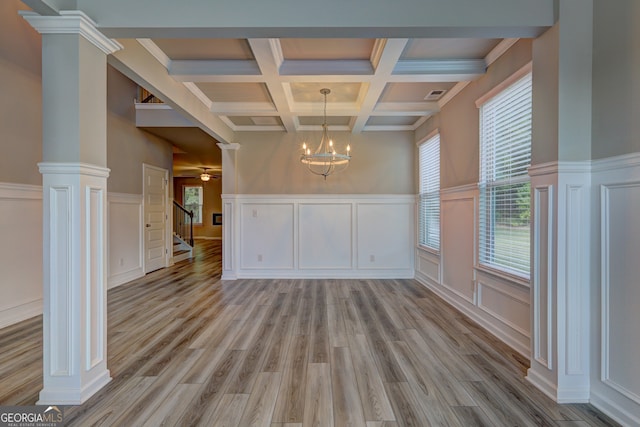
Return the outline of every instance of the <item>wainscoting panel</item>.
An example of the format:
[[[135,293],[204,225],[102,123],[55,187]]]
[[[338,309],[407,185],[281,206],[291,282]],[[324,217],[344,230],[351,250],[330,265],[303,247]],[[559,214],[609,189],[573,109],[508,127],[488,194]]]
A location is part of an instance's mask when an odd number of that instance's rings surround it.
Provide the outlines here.
[[[411,195],[223,195],[224,208],[237,213],[225,218],[223,247],[238,245],[235,250],[223,250],[224,279],[254,278],[412,278],[414,274],[414,220],[415,196]],[[234,261],[233,257],[239,257],[239,263]]]
[[[108,289],[113,288],[140,277],[144,276],[143,263],[143,217],[142,204],[143,198],[141,194],[107,193],[107,199],[108,235],[107,239],[108,255],[107,273],[108,279]]]
[[[310,203],[300,203],[298,207],[299,229],[298,237],[299,257],[299,269],[353,269],[352,220],[352,204]]]
[[[533,356],[536,361],[548,369],[553,369],[553,309],[554,293],[552,288],[555,282],[553,275],[554,271],[553,262],[554,264],[555,241],[553,233],[554,203],[553,191],[555,187],[551,185],[536,185],[533,189],[533,207],[534,211],[533,242],[534,259],[532,272],[533,286]]]
[[[530,293],[529,288],[482,271],[477,271],[477,278],[476,301],[478,309],[485,314],[484,318],[489,320],[485,325],[489,330],[512,347],[523,353],[527,352],[530,346]]]
[[[271,269],[294,269],[294,203],[244,203],[240,209],[241,220],[240,224],[241,244],[241,268],[262,270]]]
[[[439,254],[418,248],[416,258],[417,262],[416,279],[435,292],[459,310],[476,321],[486,329],[522,354],[528,357],[530,350],[530,289],[520,281],[511,281],[506,278],[496,276],[477,268],[477,215],[478,189],[475,184],[441,190],[441,246]]]
[[[413,234],[413,204],[379,204],[362,203],[357,205],[357,215],[358,269],[412,269],[413,245],[409,246],[406,242],[412,242],[414,238]]]
[[[622,184],[604,185],[601,190],[602,238],[602,380],[608,385],[640,405],[640,374],[637,369],[640,350],[640,311],[638,307],[640,300],[640,287],[637,282],[640,275],[640,266],[637,255],[640,251],[640,198],[640,182]]]
[[[8,183],[0,183],[0,226],[4,243],[0,248],[0,328],[19,322],[42,313],[43,296],[42,255],[43,236],[42,231],[42,187],[38,186]]]
[[[440,254],[431,252],[418,247],[416,254],[416,278],[423,282],[429,281],[434,284],[438,284],[441,282],[440,273]]]
[[[623,425],[640,425],[640,371],[637,363],[640,352],[640,288],[639,284],[640,266],[638,255],[640,250],[640,152],[592,161],[592,181],[595,219],[593,233],[597,253],[590,261],[599,268],[593,279],[597,292],[592,293],[592,308],[598,329],[592,330],[593,346],[592,361],[596,375],[591,375],[591,402]]]

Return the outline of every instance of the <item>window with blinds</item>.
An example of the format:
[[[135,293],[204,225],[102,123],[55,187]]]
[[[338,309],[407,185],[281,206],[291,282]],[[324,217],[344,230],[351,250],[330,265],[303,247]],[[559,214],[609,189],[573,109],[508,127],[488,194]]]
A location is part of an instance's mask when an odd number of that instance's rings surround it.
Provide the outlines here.
[[[440,246],[440,140],[439,135],[436,135],[419,146],[419,184],[418,235],[418,245],[435,250],[439,250]]]
[[[531,161],[532,98],[531,72],[480,106],[480,160],[479,253],[480,264],[497,269],[526,278],[530,277],[530,180],[527,171]]]

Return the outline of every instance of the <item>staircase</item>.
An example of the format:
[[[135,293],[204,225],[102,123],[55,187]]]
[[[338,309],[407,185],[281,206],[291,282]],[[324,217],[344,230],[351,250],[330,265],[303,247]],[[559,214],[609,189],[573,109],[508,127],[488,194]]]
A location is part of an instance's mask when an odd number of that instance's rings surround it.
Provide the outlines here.
[[[193,256],[193,248],[194,244],[193,237],[193,213],[187,210],[174,200],[173,203],[174,207],[173,216],[173,261],[177,262],[194,257]]]
[[[174,263],[187,259],[193,258],[193,247],[183,240],[178,235],[174,234],[173,237],[173,259]]]

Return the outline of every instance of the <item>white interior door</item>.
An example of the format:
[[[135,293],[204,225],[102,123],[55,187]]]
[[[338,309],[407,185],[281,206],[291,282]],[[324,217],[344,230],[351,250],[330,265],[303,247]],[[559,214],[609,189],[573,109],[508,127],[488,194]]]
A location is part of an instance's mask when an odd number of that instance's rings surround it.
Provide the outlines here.
[[[163,169],[147,165],[143,165],[143,171],[144,183],[143,187],[144,207],[144,238],[145,246],[144,250],[145,256],[144,271],[147,273],[167,266],[167,235],[166,228],[168,223],[166,210],[168,194],[168,171]]]

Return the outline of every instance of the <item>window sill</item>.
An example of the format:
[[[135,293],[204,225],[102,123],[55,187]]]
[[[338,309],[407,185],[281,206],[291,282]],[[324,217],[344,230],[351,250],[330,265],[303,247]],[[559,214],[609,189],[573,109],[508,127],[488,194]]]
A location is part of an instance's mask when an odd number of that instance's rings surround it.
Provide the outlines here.
[[[530,279],[514,274],[491,267],[483,265],[475,265],[475,270],[489,275],[509,282],[515,284],[519,285],[526,288],[530,288]]]

